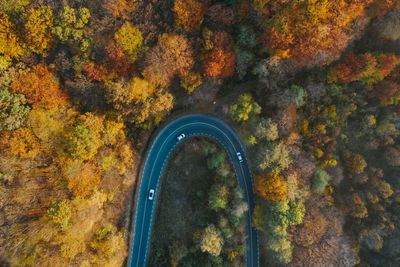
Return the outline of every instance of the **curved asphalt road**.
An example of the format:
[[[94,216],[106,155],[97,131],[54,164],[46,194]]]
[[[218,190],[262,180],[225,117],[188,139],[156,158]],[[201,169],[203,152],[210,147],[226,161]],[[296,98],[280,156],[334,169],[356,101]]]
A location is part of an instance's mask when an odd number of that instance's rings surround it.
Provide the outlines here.
[[[251,173],[248,162],[246,151],[239,138],[232,128],[220,120],[208,114],[194,114],[181,117],[168,124],[158,135],[155,139],[148,153],[141,175],[141,181],[137,197],[136,204],[135,218],[128,265],[130,267],[145,267],[150,243],[153,216],[157,199],[159,182],[163,169],[172,150],[180,143],[176,138],[182,133],[186,134],[186,138],[197,135],[203,135],[211,137],[220,143],[225,149],[229,156],[234,167],[238,182],[244,193],[245,198],[249,205],[249,211],[247,215],[246,240],[246,266],[251,267],[259,267],[259,246],[258,233],[252,226],[252,220],[251,215],[255,206],[255,200],[253,192],[253,185]],[[155,189],[154,200],[148,200],[148,193],[150,189]],[[243,158],[243,162],[241,164],[236,156],[236,152],[240,152]]]

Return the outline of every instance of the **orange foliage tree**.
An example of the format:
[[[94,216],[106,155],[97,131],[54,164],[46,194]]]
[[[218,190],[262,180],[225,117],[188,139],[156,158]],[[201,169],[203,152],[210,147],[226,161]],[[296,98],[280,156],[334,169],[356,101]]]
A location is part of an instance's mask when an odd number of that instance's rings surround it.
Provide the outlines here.
[[[267,200],[287,200],[287,185],[281,176],[273,173],[265,173],[267,174],[260,175],[255,177],[254,185],[254,189],[257,194]]]
[[[192,68],[194,64],[193,51],[192,46],[184,35],[174,33],[172,34],[163,34],[158,43],[148,54],[145,59],[148,66],[144,69],[143,74],[146,80],[150,81],[154,84],[164,86],[168,85],[173,76],[177,75],[182,78],[186,76]]]
[[[40,144],[39,140],[30,129],[26,128],[20,128],[12,132],[5,132],[1,138],[0,142],[2,149],[7,152],[22,158],[33,158],[37,155],[40,150]]]
[[[108,0],[104,1],[104,7],[105,7],[110,10],[115,17],[123,16],[127,13],[132,12],[134,8],[133,6],[133,2],[137,1],[135,0]]]
[[[376,84],[373,89],[369,94],[368,97],[373,98],[371,97],[375,97],[379,99],[382,104],[391,104],[395,103],[395,100],[400,100],[400,87],[397,83],[390,81],[385,80]]]
[[[265,48],[270,49],[274,49],[276,54],[294,58],[298,64],[303,65],[314,63],[316,59],[321,62],[324,62],[333,56],[337,55],[347,47],[349,41],[352,37],[349,30],[355,18],[365,15],[365,10],[373,0],[353,0],[333,1],[325,0],[317,1],[313,0],[297,1],[289,1],[285,0],[271,1],[253,0],[254,6],[264,18],[264,22],[267,26],[264,34],[260,36],[261,41]]]
[[[106,71],[103,66],[97,64],[92,62],[90,62],[86,64],[83,69],[87,76],[92,80],[98,81],[102,81],[105,75],[106,75]]]
[[[361,81],[365,82],[369,84],[373,84],[384,79],[386,77],[394,70],[394,68],[400,64],[400,58],[393,54],[385,54],[373,55],[369,53],[357,55],[351,54],[346,55],[335,65],[331,69],[328,75],[328,79],[332,81],[339,81],[344,83],[348,83],[354,81]]]
[[[126,76],[130,76],[134,74],[136,69],[135,65],[130,59],[124,52],[122,48],[114,41],[110,41],[107,45],[106,47],[107,59],[108,64],[107,65],[107,69],[120,75]]]
[[[179,26],[183,26],[185,30],[190,32],[195,29],[199,29],[200,23],[207,9],[209,1],[193,0],[175,0],[173,9],[172,10],[175,15],[175,23]]]
[[[14,92],[20,93],[25,95],[29,104],[31,104],[34,108],[38,106],[43,105],[49,108],[54,108],[66,102],[66,95],[60,90],[58,81],[53,73],[49,71],[47,66],[44,64],[40,64],[33,66],[31,70],[17,74],[12,83],[11,87]]]
[[[235,67],[235,54],[233,48],[233,42],[231,37],[228,33],[224,32],[216,32],[213,36],[213,45],[211,49],[205,52],[203,65],[206,77],[221,77],[230,76],[234,73]]]
[[[81,196],[81,197],[89,195],[93,190],[99,183],[102,172],[100,168],[89,162],[83,163],[77,161],[75,162],[71,162],[67,164],[63,169],[63,173],[67,181],[68,185],[68,189],[72,192],[74,196]]]

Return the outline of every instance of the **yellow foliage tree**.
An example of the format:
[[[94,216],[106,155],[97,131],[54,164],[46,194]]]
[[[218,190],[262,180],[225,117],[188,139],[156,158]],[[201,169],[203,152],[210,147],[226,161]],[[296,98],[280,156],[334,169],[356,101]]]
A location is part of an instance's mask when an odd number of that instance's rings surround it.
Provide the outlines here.
[[[0,12],[0,54],[2,54],[5,60],[9,61],[13,59],[18,59],[24,52],[24,50],[22,42],[18,36],[15,25],[10,21],[8,16],[5,12]]]
[[[141,32],[135,27],[129,23],[125,23],[115,34],[114,37],[116,41],[123,49],[133,62],[134,61],[135,61],[137,56],[140,51],[140,50],[143,40]]]
[[[14,131],[6,133],[2,136],[1,141],[1,146],[8,152],[19,157],[24,158],[33,158],[39,153],[40,149],[40,144],[39,140],[29,128],[20,128]]]
[[[24,28],[25,32],[24,36],[28,47],[33,52],[47,56],[48,50],[52,47],[53,43],[53,22],[54,20],[52,11],[50,7],[46,6],[41,6],[37,8],[32,8],[27,11]]]

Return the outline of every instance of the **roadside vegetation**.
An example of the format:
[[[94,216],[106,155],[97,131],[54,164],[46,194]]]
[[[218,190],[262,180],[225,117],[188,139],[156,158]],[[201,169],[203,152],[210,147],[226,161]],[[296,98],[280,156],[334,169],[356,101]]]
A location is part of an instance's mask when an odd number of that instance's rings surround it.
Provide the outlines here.
[[[224,150],[211,140],[201,137],[188,139],[175,150],[169,161],[162,178],[155,214],[149,263],[150,266],[196,266],[200,261],[205,266],[244,266],[244,256],[245,250],[244,235],[248,206],[242,191],[238,185],[235,174]]]

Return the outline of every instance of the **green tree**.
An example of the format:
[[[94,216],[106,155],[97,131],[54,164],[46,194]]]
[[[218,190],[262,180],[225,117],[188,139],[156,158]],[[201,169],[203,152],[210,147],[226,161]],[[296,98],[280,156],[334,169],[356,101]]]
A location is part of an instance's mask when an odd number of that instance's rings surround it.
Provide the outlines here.
[[[132,61],[135,61],[138,54],[142,45],[143,40],[141,32],[135,27],[129,23],[126,23],[116,32],[114,37],[116,41],[123,49],[129,56]]]
[[[188,253],[189,252],[185,244],[181,241],[173,241],[171,245],[169,247],[169,254],[171,259],[171,263],[173,266],[177,266],[177,265],[181,259],[185,257]]]
[[[262,170],[271,169],[273,173],[278,173],[281,171],[286,169],[292,162],[289,152],[288,147],[282,142],[276,143],[274,142],[269,144],[265,147],[258,148],[263,150],[258,154],[259,160],[258,167]]]
[[[26,106],[27,102],[23,94],[12,94],[8,89],[4,89],[0,91],[0,131],[5,130],[11,131],[22,127],[25,123],[30,110],[29,106]]]
[[[51,205],[48,209],[47,214],[53,222],[58,224],[63,228],[64,228],[69,225],[68,224],[71,217],[71,206],[69,200],[63,200],[59,201],[53,201]]]
[[[252,94],[243,94],[238,97],[238,98],[230,107],[230,114],[232,118],[236,121],[240,122],[243,121],[247,121],[248,119],[261,113],[261,107],[254,101],[252,96],[250,95]]]
[[[297,225],[302,223],[305,213],[305,207],[303,203],[301,202],[293,201],[289,201],[288,206],[289,204],[289,209],[287,215],[288,220],[290,225]]]
[[[83,41],[84,35],[83,27],[89,22],[90,15],[91,16],[90,12],[87,8],[83,8],[75,9],[65,5],[58,15],[55,21],[55,26],[53,29],[54,34],[57,36],[60,41],[64,43],[68,42],[71,43],[75,42],[79,42],[81,51],[85,52],[87,49],[89,40],[85,39]]]
[[[258,78],[265,78],[269,76],[269,72],[266,64],[266,60],[262,60],[255,64],[255,65],[253,69],[252,70],[252,74],[258,76]]]
[[[226,154],[224,150],[221,150],[216,153],[213,153],[207,160],[207,165],[209,169],[216,169],[222,166],[223,166],[226,161]]]
[[[322,168],[321,167],[317,167],[312,179],[312,188],[315,192],[319,193],[323,193],[327,185],[330,178],[329,174]]]
[[[229,191],[227,187],[223,185],[214,185],[211,190],[209,194],[209,205],[211,209],[217,210],[221,209],[225,209],[227,208]]]
[[[96,130],[88,128],[78,124],[73,128],[72,132],[68,135],[66,143],[66,148],[69,156],[74,159],[84,160],[88,160],[96,154],[98,149],[102,144],[99,133]]]
[[[305,103],[305,99],[307,95],[305,91],[302,87],[296,85],[292,85],[289,89],[289,90],[291,101],[296,107],[297,108],[298,108],[302,107]]]
[[[257,40],[256,36],[252,30],[249,27],[241,25],[237,30],[236,39],[238,45],[243,48],[250,49],[254,48],[257,44]]]
[[[72,39],[76,40],[80,40],[83,36],[83,27],[88,23],[90,16],[90,11],[86,8],[81,8],[77,10],[72,8],[67,5],[65,5],[59,14],[55,22],[54,32],[59,39],[63,42],[65,42],[72,38]]]
[[[237,73],[239,78],[242,79],[244,78],[247,73],[247,70],[249,66],[250,66],[254,59],[254,55],[251,52],[244,50],[239,49],[236,53],[236,73]]]

